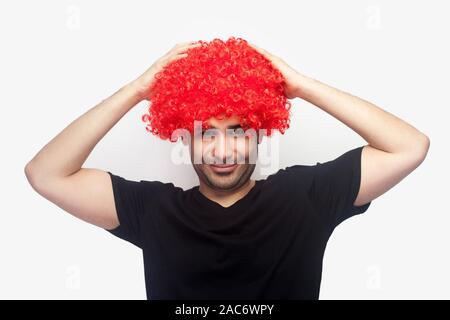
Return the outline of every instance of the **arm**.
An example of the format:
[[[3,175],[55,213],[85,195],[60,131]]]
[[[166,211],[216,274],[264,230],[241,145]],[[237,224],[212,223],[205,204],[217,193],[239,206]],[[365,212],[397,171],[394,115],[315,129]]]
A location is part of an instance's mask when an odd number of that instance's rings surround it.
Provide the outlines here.
[[[124,86],[111,96],[92,108],[75,120],[41,149],[25,167],[25,174],[32,187],[40,194],[66,211],[83,220],[103,228],[113,229],[119,225],[115,207],[112,187],[110,178],[107,171],[81,167],[95,146],[110,129],[135,105],[146,98],[148,88],[153,80],[155,74],[161,70],[168,62],[187,56],[184,52],[193,46],[190,42],[176,45],[165,55],[158,60],[145,72],[135,80]]]
[[[286,79],[285,92],[288,98],[299,97],[317,106],[343,123],[360,135],[368,144],[362,149],[361,170],[361,183],[358,195],[353,205],[359,206],[373,200],[393,187],[422,163],[429,149],[430,141],[428,137],[408,123],[367,101],[332,87],[301,74],[290,67],[281,59],[252,44],[251,45],[272,62],[276,68],[280,70]]]
[[[113,228],[119,225],[115,210],[112,187],[108,173],[102,170],[81,167],[95,146],[101,139],[139,100],[134,83],[130,83],[96,106],[92,108],[74,121],[42,148],[25,167],[25,173],[33,189],[45,198],[71,214],[89,223],[106,228]]]
[[[406,122],[367,101],[329,86],[318,81],[301,75],[297,80],[299,87],[297,96],[317,106],[352,129],[369,143],[362,149],[361,168],[361,186],[354,205],[362,205],[376,198],[390,189],[420,165],[423,161],[429,148],[430,142],[427,136]]]

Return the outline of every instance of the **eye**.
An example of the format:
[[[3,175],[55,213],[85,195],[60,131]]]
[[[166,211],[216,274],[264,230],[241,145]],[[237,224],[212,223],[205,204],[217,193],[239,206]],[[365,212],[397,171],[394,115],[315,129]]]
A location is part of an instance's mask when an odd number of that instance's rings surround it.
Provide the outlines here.
[[[235,137],[237,138],[241,138],[245,136],[245,130],[244,132],[243,128],[239,127],[240,128],[236,128],[234,132]]]
[[[202,131],[202,136],[205,138],[209,138],[215,136],[215,131],[213,130],[206,130]]]

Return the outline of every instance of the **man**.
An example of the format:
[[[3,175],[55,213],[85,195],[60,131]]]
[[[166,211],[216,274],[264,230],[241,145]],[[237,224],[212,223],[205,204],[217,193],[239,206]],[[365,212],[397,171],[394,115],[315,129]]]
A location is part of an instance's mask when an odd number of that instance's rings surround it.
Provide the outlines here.
[[[427,153],[430,143],[427,136],[404,121],[368,102],[301,74],[290,67],[283,60],[252,44],[253,48],[270,61],[282,74],[285,80],[283,87],[285,96],[290,99],[298,97],[312,103],[348,126],[366,140],[368,144],[348,151],[331,161],[314,165],[295,165],[282,169],[262,180],[249,179],[255,167],[254,163],[229,163],[228,159],[235,159],[240,156],[247,160],[254,147],[242,136],[235,137],[227,134],[227,129],[242,129],[240,117],[234,115],[207,118],[207,126],[215,130],[215,142],[202,135],[196,149],[195,140],[189,141],[192,159],[199,153],[206,158],[220,161],[193,163],[200,185],[187,190],[159,181],[131,181],[103,170],[81,167],[97,143],[134,105],[148,97],[148,88],[154,83],[156,74],[169,64],[187,56],[199,44],[190,42],[177,45],[150,67],[147,71],[74,121],[38,152],[25,168],[26,175],[33,188],[44,197],[78,218],[107,230],[113,234],[134,244],[143,250],[147,295],[147,299],[317,299],[319,295],[323,256],[327,241],[336,226],[349,217],[365,212],[373,200],[394,186],[421,164]],[[246,142],[228,144],[230,139]]]

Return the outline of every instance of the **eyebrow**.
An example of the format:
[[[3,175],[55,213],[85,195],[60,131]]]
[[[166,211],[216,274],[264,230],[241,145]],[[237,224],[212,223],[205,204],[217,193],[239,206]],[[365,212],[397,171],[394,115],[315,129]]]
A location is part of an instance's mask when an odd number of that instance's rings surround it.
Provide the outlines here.
[[[236,125],[231,125],[227,126],[226,130],[227,129],[235,129],[242,128],[241,124],[234,124]],[[216,127],[212,126],[209,128],[216,129],[217,129]]]

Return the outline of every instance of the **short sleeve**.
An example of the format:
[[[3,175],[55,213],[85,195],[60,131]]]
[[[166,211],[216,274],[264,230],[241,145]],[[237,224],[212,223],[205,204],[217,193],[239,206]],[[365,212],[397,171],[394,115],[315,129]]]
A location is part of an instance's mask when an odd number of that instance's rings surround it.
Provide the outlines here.
[[[354,206],[353,204],[359,192],[361,177],[361,158],[363,145],[346,152],[333,160],[322,163],[318,162],[313,168],[313,178],[311,188],[311,196],[314,205],[330,224],[332,230],[343,221],[355,215],[363,213],[367,210],[371,203],[369,202],[360,206]]]
[[[112,185],[116,210],[120,225],[116,228],[111,230],[104,229],[107,231],[120,238],[130,242],[141,248],[140,232],[144,213],[143,190],[143,182],[134,181],[125,179],[108,171],[111,178]]]

